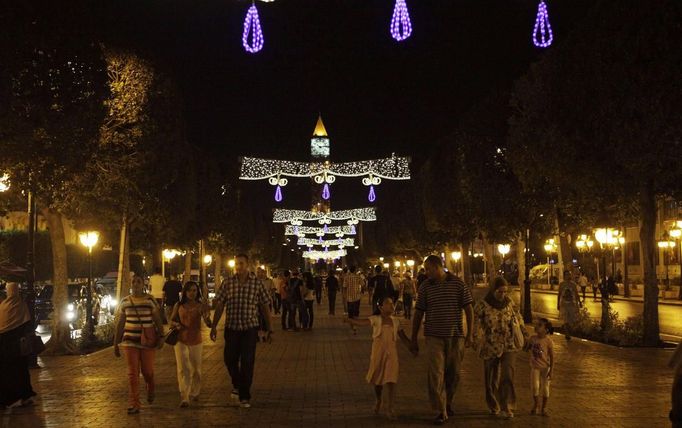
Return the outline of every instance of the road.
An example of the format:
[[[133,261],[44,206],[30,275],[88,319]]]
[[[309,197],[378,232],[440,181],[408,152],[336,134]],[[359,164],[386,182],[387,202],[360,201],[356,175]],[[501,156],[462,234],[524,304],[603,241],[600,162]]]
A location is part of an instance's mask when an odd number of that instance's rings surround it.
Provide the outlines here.
[[[662,338],[666,340],[672,340],[677,342],[682,341],[682,306],[670,305],[659,305],[659,321]],[[551,319],[558,319],[559,314],[556,308],[557,300],[557,295],[554,293],[545,292],[538,290],[532,290],[531,294],[532,298],[532,309],[535,314],[544,316]],[[625,320],[629,317],[641,314],[643,310],[643,303],[637,302],[617,300],[611,303],[612,309],[618,312],[621,320]],[[593,319],[599,320],[601,316],[601,303],[593,301],[591,295],[587,295],[587,308]],[[477,298],[482,298],[485,294],[485,289],[481,288],[477,288],[474,293]],[[512,296],[517,303],[519,300],[519,295],[518,288],[514,288]]]

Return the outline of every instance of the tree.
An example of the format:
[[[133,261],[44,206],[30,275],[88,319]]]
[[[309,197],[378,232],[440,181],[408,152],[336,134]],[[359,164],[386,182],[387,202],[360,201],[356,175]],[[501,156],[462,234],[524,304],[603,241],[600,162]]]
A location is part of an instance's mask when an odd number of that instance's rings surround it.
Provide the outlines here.
[[[650,347],[659,343],[658,306],[658,290],[654,260],[655,250],[656,198],[677,191],[682,173],[676,163],[682,144],[680,140],[682,101],[679,70],[682,66],[682,29],[679,24],[682,13],[682,4],[669,0],[649,2],[601,0],[595,5],[584,21],[561,45],[554,47],[517,82],[512,100],[515,111],[511,123],[510,139],[516,156],[517,176],[544,177],[564,193],[569,192],[607,207],[622,203],[636,205],[641,220],[640,239],[644,263],[644,343]]]

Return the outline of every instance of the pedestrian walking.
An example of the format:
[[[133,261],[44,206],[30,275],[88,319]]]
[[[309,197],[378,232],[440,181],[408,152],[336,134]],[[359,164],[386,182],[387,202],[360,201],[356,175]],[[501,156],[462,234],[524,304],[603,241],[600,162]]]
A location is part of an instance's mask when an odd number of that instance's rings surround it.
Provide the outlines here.
[[[370,281],[369,288],[373,290],[372,295],[372,309],[374,314],[377,315],[379,311],[378,308],[378,304],[386,297],[390,297],[395,300],[397,298],[396,294],[397,294],[393,284],[388,276],[386,272],[384,272],[382,266],[377,265],[375,268],[375,276]]]
[[[348,308],[348,318],[357,319],[360,314],[361,293],[364,282],[363,278],[356,273],[357,269],[355,265],[349,268],[349,273],[345,276],[344,280],[347,292]],[[358,333],[352,323],[354,334]]]
[[[335,315],[336,299],[337,294],[339,287],[339,282],[335,275],[334,270],[330,270],[327,278],[325,284],[327,288],[327,294],[329,306],[329,315]]]
[[[347,296],[348,292],[346,286],[345,278],[348,273],[348,268],[344,267],[341,274],[339,284],[341,288],[342,306],[344,316],[348,314],[348,307],[347,302],[348,304]]]
[[[406,272],[402,281],[400,284],[400,292],[402,296],[404,309],[404,315],[405,319],[411,319],[412,308],[413,304],[413,300],[416,293],[415,290],[415,285],[410,273]]]
[[[506,280],[500,276],[494,279],[492,287],[484,299],[478,302],[474,310],[474,342],[480,358],[484,360],[484,376],[486,400],[491,415],[499,415],[507,419],[513,418],[516,401],[514,382],[515,363],[517,352],[523,348],[528,334],[524,328],[523,321],[512,300],[508,296],[508,286]]]
[[[159,308],[153,296],[144,292],[144,283],[142,277],[134,276],[132,282],[132,294],[123,298],[117,309],[114,340],[114,355],[119,358],[123,354],[127,363],[129,386],[129,401],[128,414],[138,414],[141,407],[139,388],[139,375],[141,371],[146,384],[148,404],[153,404],[155,397],[154,362],[156,350],[163,346],[164,330]]]
[[[586,303],[586,290],[589,284],[588,281],[587,276],[583,273],[581,273],[579,279],[579,285],[581,290],[583,305],[585,301]]]
[[[160,267],[154,267],[154,274],[150,276],[149,281],[149,286],[148,293],[152,295],[160,308],[164,308],[164,292],[165,278],[161,275],[162,271]],[[164,324],[167,324],[167,319],[164,311],[160,312]]]
[[[226,316],[224,332],[225,345],[224,350],[224,360],[231,378],[233,388],[230,396],[233,401],[239,400],[240,408],[250,408],[251,390],[254,370],[256,345],[258,340],[259,318],[259,313],[263,313],[268,343],[272,340],[272,330],[270,322],[269,301],[268,293],[263,283],[254,276],[249,274],[248,265],[249,260],[247,255],[241,253],[235,257],[235,275],[226,278],[215,300],[215,311],[210,336],[211,340],[215,342],[217,335],[217,327],[224,309]]]
[[[174,347],[176,361],[178,384],[180,395],[180,407],[188,407],[191,401],[197,400],[201,390],[202,354],[203,347],[201,329],[202,318],[206,324],[210,328],[209,308],[201,300],[198,283],[190,281],[185,284],[181,293],[181,299],[174,307],[170,319],[171,328],[178,330],[178,339]]]
[[[305,323],[302,328],[306,331],[310,331],[313,327],[314,319],[315,286],[315,281],[313,276],[311,272],[304,272],[303,277],[303,295],[305,318]]]
[[[547,403],[550,393],[550,384],[553,371],[554,363],[553,343],[549,335],[553,335],[553,328],[551,323],[545,318],[539,318],[535,324],[535,334],[530,338],[528,348],[530,352],[531,390],[534,401],[533,407],[531,411],[531,415],[541,414],[543,416],[548,416],[546,409]]]
[[[327,274],[326,270],[322,269],[314,279],[315,289],[315,296],[318,306],[320,306],[322,300],[323,290],[326,284]]]
[[[304,284],[299,275],[299,271],[295,268],[294,270],[288,284],[287,292],[290,304],[289,324],[289,328],[298,331],[305,326],[307,321],[306,318],[307,316],[303,297],[304,293]],[[296,316],[298,313],[298,323],[297,325]]]
[[[418,334],[425,314],[424,331],[428,364],[428,387],[430,403],[434,411],[438,412],[434,423],[441,426],[449,417],[454,415],[454,396],[459,380],[463,357],[464,347],[471,345],[473,334],[469,328],[465,340],[462,313],[466,316],[467,326],[471,326],[473,318],[473,300],[470,290],[459,278],[444,270],[441,258],[436,255],[430,255],[425,260],[424,265],[429,278],[420,285],[413,319],[411,352],[416,355],[419,351]]]
[[[20,295],[18,282],[11,282],[6,285],[6,298],[0,302],[0,370],[2,374],[0,382],[0,407],[10,407],[27,406],[33,404],[33,397],[37,394],[32,390],[29,368],[30,355],[22,355],[20,344],[21,338],[34,333],[34,327],[27,304]]]
[[[272,297],[274,313],[275,315],[279,315],[281,311],[282,301],[281,297],[282,281],[282,274],[275,274],[275,276],[273,279],[273,284]]]
[[[165,282],[162,293],[163,301],[163,305],[160,307],[162,311],[162,317],[165,321],[170,317],[172,309],[175,305],[180,299],[180,295],[182,290],[182,283],[178,280],[176,275],[171,275],[171,279]]]
[[[564,281],[559,285],[559,289],[557,297],[557,309],[560,313],[560,317],[563,323],[562,329],[566,339],[570,341],[573,328],[579,317],[579,307],[582,306],[579,300],[577,286],[572,279],[571,271],[566,270],[564,273]]]
[[[291,301],[289,293],[289,282],[291,278],[291,273],[288,269],[283,272],[283,277],[280,286],[280,293],[282,304],[281,318],[282,330],[287,331],[292,329],[296,326],[290,324],[292,307]]]
[[[387,393],[386,412],[389,419],[396,419],[394,408],[396,388],[399,371],[399,363],[397,349],[398,332],[400,325],[399,320],[391,315],[396,311],[392,298],[387,297],[379,304],[380,314],[371,316],[365,319],[348,318],[344,320],[353,326],[371,326],[373,341],[369,369],[365,380],[374,386],[376,401],[374,411],[376,415],[381,411],[383,390],[386,385]]]

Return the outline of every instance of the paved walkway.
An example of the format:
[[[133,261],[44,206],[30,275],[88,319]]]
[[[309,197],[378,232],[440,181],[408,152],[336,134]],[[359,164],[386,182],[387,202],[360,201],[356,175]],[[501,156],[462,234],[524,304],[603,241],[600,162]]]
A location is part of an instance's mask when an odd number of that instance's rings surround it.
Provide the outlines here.
[[[44,358],[41,363],[45,368],[32,372],[34,387],[39,394],[36,405],[32,408],[14,410],[2,416],[2,427],[182,427],[239,426],[268,427],[333,427],[427,426],[434,414],[429,410],[426,387],[426,365],[423,357],[414,358],[404,348],[400,347],[401,369],[397,395],[398,421],[389,421],[372,415],[373,391],[364,381],[371,346],[370,331],[362,330],[354,337],[338,316],[333,318],[317,310],[315,331],[307,333],[286,333],[278,330],[273,345],[258,345],[253,405],[252,409],[241,409],[229,406],[227,400],[230,388],[227,373],[222,361],[223,338],[215,344],[206,340],[204,350],[204,386],[199,403],[187,409],[179,409],[174,356],[171,347],[166,347],[158,354],[156,371],[157,397],[153,405],[144,407],[139,415],[127,416],[127,388],[125,362],[114,358],[111,348],[89,356]],[[495,420],[486,414],[482,377],[482,363],[470,349],[466,352],[461,383],[457,393],[456,416],[446,425],[460,427],[496,427],[500,426],[537,427],[666,427],[672,374],[665,367],[671,351],[655,349],[623,349],[577,340],[567,343],[562,336],[553,336],[557,352],[557,363],[549,409],[552,415],[546,418],[527,415],[530,401],[528,358],[524,353],[518,358],[516,384],[519,403],[517,417],[510,421]],[[367,315],[368,305],[363,303],[363,315]]]

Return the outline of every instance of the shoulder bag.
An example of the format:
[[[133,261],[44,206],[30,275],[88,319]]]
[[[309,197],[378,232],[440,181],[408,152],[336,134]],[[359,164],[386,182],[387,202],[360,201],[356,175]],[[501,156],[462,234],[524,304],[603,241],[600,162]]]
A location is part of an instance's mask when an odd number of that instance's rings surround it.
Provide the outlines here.
[[[515,349],[523,349],[525,342],[525,337],[516,311],[515,311],[513,307],[511,309],[512,311],[511,326]]]
[[[167,334],[165,338],[165,343],[169,345],[173,346],[177,344],[179,338],[179,334],[180,330],[177,328],[171,328]],[[179,303],[178,304],[177,313],[176,318],[178,319],[173,319],[170,321],[175,321],[181,324],[182,325],[179,318],[179,308],[180,310]]]
[[[152,320],[153,327],[142,327],[142,332],[140,340],[141,345],[145,347],[151,348],[155,348],[158,344],[159,336],[156,325],[153,319]],[[141,318],[137,309],[137,306],[131,298],[131,302],[135,311],[139,318]],[[152,306],[156,305],[154,302]]]

